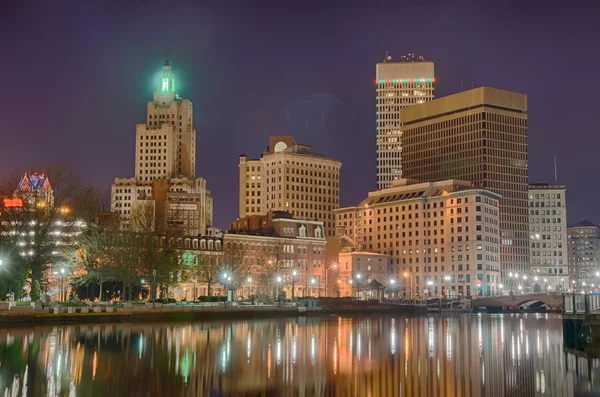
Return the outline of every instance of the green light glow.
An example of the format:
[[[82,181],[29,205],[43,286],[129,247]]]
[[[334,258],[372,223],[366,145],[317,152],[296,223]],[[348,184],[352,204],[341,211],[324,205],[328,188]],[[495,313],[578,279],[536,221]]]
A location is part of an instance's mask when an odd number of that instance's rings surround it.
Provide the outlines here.
[[[168,78],[163,78],[162,81],[162,91],[168,91],[169,87],[169,83]]]

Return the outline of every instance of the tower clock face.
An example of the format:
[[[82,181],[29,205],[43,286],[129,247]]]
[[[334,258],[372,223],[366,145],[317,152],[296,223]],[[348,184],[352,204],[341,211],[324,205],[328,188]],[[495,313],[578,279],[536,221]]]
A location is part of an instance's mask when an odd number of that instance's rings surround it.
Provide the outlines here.
[[[277,154],[278,153],[285,151],[287,148],[287,147],[286,143],[283,142],[279,142],[275,145],[274,150]]]

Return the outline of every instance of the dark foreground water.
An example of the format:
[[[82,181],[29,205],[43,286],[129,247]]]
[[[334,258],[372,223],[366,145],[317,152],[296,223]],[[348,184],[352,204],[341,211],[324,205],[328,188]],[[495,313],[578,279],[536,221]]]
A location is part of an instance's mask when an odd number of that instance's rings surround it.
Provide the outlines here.
[[[107,396],[386,396],[575,396],[577,391],[599,390],[600,362],[563,350],[561,318],[553,315],[462,315],[451,317],[392,317],[350,318],[338,317],[209,322],[192,324],[148,325],[97,325],[9,329],[0,330],[0,396],[80,396],[84,397]]]

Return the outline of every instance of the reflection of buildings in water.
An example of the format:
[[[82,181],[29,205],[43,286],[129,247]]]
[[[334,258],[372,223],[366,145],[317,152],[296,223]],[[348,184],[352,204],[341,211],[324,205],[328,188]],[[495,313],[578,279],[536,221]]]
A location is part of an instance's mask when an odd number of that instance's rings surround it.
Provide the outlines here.
[[[1,385],[15,391],[26,386],[33,395],[89,395],[94,394],[199,396],[211,389],[225,393],[294,390],[300,395],[445,396],[572,396],[572,374],[577,376],[579,388],[588,389],[595,383],[600,362],[562,353],[561,319],[544,316],[472,316],[395,318],[383,317],[361,318],[307,318],[205,323],[192,325],[117,325],[50,328],[32,331],[0,331],[0,341],[12,340],[21,356],[30,360],[3,379],[14,379],[11,385]],[[6,370],[5,355],[0,357],[0,368]]]

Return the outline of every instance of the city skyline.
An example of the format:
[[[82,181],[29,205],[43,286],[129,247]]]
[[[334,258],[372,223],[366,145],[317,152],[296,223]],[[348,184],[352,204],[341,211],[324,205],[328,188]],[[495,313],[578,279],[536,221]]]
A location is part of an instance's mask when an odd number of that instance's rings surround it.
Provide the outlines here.
[[[215,226],[225,227],[237,217],[238,154],[261,152],[269,135],[292,135],[300,142],[312,145],[315,151],[342,161],[340,206],[348,206],[360,201],[366,192],[374,190],[376,177],[375,78],[375,65],[389,52],[394,61],[407,52],[418,52],[436,63],[436,98],[484,84],[529,95],[529,181],[554,183],[553,157],[557,155],[559,182],[568,188],[569,225],[583,218],[599,223],[592,204],[598,188],[584,180],[591,180],[599,167],[594,164],[593,95],[600,87],[592,77],[597,55],[585,51],[594,41],[584,33],[592,13],[585,12],[585,7],[565,8],[553,1],[542,9],[512,1],[508,12],[493,4],[471,9],[464,17],[459,6],[395,6],[383,4],[370,10],[323,8],[318,18],[331,19],[333,24],[324,29],[306,21],[289,20],[289,26],[256,23],[253,18],[267,18],[258,11],[243,9],[207,9],[190,2],[178,2],[171,17],[164,20],[158,12],[165,2],[156,1],[129,6],[99,5],[40,6],[33,11],[14,5],[8,6],[2,26],[4,49],[13,55],[0,68],[9,79],[4,88],[15,94],[3,107],[6,132],[0,164],[1,172],[27,167],[33,163],[64,162],[85,173],[92,184],[107,188],[115,175],[134,174],[131,160],[135,145],[133,129],[143,116],[144,107],[156,86],[152,77],[165,59],[170,59],[178,76],[178,91],[195,104],[197,139],[197,174],[205,177],[215,198]],[[416,35],[409,43],[398,44],[397,38],[423,21],[409,22],[407,27],[384,23],[398,15],[414,15],[426,13],[439,22],[427,35]],[[7,32],[18,28],[33,45],[18,47]],[[573,101],[571,80],[585,79],[590,85]],[[560,18],[562,29],[581,27],[578,31],[570,30],[572,41],[566,41],[552,26]],[[145,31],[134,33],[143,24],[155,27],[162,39],[149,40]],[[60,48],[48,47],[46,40],[64,42]],[[193,33],[194,40],[177,40],[183,33]],[[277,7],[272,9],[281,19],[289,14]],[[24,117],[25,106],[31,109],[35,117]],[[469,24],[457,23],[451,18],[468,18]],[[334,66],[339,62],[349,65],[343,70]],[[32,146],[24,135],[37,141]],[[77,112],[68,109],[77,102]],[[522,16],[514,20],[510,11]],[[188,22],[200,19],[192,28]],[[500,30],[508,22],[511,29]],[[516,38],[523,46],[514,46]]]

